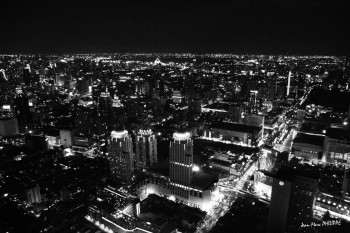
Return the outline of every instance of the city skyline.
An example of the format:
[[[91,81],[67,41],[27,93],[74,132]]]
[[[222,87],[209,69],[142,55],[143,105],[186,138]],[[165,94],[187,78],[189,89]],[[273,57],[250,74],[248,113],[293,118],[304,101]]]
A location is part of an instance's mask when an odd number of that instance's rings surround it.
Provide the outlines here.
[[[228,232],[245,233],[350,233],[350,0],[298,0],[176,1],[65,1],[13,1],[0,1],[0,232],[25,233],[224,233]]]

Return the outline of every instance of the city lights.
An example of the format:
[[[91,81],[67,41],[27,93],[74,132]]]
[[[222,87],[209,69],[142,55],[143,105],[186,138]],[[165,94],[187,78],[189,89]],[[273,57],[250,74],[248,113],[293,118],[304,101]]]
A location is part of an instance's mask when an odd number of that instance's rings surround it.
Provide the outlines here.
[[[193,173],[194,172],[197,172],[201,169],[196,165],[195,164],[192,168]]]
[[[349,126],[350,112],[350,58],[346,56],[311,56],[279,54],[272,50],[266,55],[241,54],[183,53],[72,53],[68,48],[67,53],[7,54],[0,55],[0,213],[4,224],[0,223],[0,230],[20,232],[64,232],[68,229],[78,232],[189,232],[230,232],[234,229],[247,232],[300,232],[308,225],[322,223],[334,232],[346,232],[350,221],[350,131]],[[64,34],[73,27],[62,26],[62,41],[57,46],[78,46],[73,51],[79,51],[80,43],[65,43],[66,38],[75,33]],[[152,45],[144,34],[145,43],[156,47],[165,45],[163,36]],[[128,44],[137,42],[138,34],[135,40],[126,40],[120,45],[127,50]],[[308,49],[298,54],[307,53],[324,41],[320,40]],[[138,45],[129,51],[151,50]],[[123,27],[119,27],[118,36],[109,38],[123,38]],[[9,51],[21,43],[16,40],[16,46],[4,43]],[[24,30],[29,34],[22,37],[32,39],[31,33],[38,30]],[[20,220],[21,224],[13,224],[13,215]],[[12,38],[11,30],[2,30],[10,33],[1,38]],[[282,52],[299,46],[288,46],[288,42]],[[105,22],[98,25],[108,33]],[[206,38],[196,37],[200,51],[201,40]],[[28,41],[26,48],[30,52],[32,43]],[[229,19],[223,13],[218,20]],[[176,20],[158,20],[170,24]],[[83,19],[72,23],[79,24],[87,21]],[[222,48],[232,45],[220,42]],[[200,3],[198,12],[205,12]],[[90,47],[98,50],[98,43]],[[131,20],[139,15],[136,10]],[[132,26],[127,34],[133,35]],[[176,43],[179,50],[183,43]],[[103,49],[111,48],[107,43]],[[328,51],[334,46],[326,46]]]

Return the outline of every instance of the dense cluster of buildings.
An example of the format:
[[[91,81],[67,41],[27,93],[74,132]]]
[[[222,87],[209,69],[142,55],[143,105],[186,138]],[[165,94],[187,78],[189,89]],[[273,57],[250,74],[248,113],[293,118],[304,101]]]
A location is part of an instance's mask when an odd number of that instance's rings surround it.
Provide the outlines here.
[[[245,56],[241,55],[149,54],[84,54],[80,55],[0,55],[0,181],[0,205],[11,203],[39,222],[36,226],[43,231],[62,232],[77,231],[85,227],[106,232],[182,232],[209,231],[218,218],[228,212],[239,191],[271,202],[266,231],[270,232],[297,231],[302,224],[329,211],[332,218],[348,219],[349,181],[348,167],[350,163],[349,101],[340,102],[335,100],[349,97],[348,72],[349,61],[341,57]],[[320,100],[315,98],[318,94],[325,95],[339,96]],[[308,166],[318,168],[318,173],[310,172]],[[327,188],[332,180],[338,183],[333,187]],[[341,76],[333,70],[345,70]],[[161,210],[162,205],[167,206],[169,210]]]

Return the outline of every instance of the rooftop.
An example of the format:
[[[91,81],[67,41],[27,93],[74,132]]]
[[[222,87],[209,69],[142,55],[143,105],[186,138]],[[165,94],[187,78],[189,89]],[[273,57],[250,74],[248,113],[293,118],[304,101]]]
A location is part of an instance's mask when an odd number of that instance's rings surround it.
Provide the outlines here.
[[[339,139],[344,140],[349,140],[350,142],[350,129],[338,128],[329,128],[326,133],[326,137],[327,136],[331,138]]]
[[[111,137],[114,138],[123,138],[128,136],[128,131],[124,130],[122,131],[112,131],[111,133]]]
[[[323,147],[324,141],[324,136],[312,135],[302,133],[298,133],[294,140],[294,144],[297,143],[305,143],[318,146]]]
[[[214,175],[200,171],[195,173],[194,172],[193,179],[191,185],[192,186],[198,188],[202,190],[206,190],[206,189],[210,188],[210,186],[214,183],[215,183],[216,178]]]
[[[259,127],[254,126],[239,124],[223,122],[218,122],[220,123],[215,123],[211,125],[211,128],[223,129],[226,130],[242,132],[247,133],[251,133],[255,131],[259,131],[262,129]]]

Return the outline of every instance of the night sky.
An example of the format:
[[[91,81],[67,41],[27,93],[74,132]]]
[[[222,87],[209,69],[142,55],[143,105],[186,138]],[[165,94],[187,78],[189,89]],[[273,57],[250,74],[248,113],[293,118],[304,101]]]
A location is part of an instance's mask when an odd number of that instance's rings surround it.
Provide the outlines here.
[[[66,53],[109,52],[182,52],[205,53],[217,52],[226,53],[250,53],[312,55],[350,55],[350,0],[245,0],[225,1],[217,0],[206,3],[207,1],[142,1],[67,1],[24,1],[0,0],[0,53]]]

